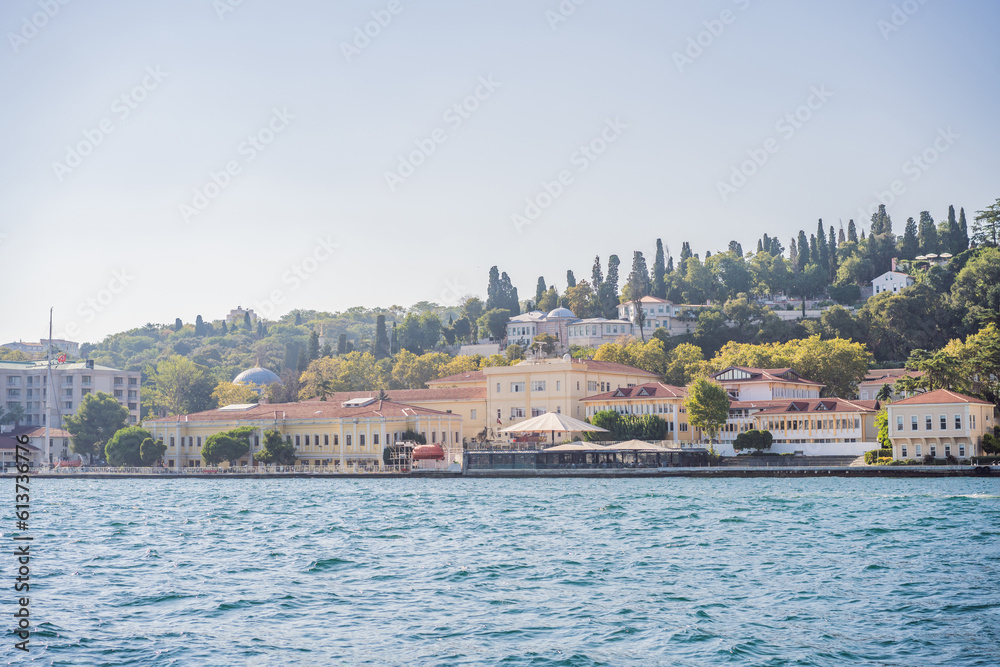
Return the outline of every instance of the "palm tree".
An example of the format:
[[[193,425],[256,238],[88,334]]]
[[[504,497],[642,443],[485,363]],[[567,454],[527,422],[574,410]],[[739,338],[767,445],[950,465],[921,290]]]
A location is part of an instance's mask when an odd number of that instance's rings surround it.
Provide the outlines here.
[[[4,423],[8,424],[13,423],[15,428],[20,424],[18,423],[26,418],[26,410],[21,402],[15,403],[9,404],[5,414],[2,408],[0,408],[0,423]]]
[[[384,389],[385,388],[380,388],[378,393],[376,399],[380,401],[390,401],[391,399]]]

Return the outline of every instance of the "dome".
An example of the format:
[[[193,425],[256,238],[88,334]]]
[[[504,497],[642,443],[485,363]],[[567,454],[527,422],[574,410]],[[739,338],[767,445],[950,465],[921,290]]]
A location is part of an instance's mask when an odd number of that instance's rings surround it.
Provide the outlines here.
[[[545,316],[548,318],[571,318],[575,319],[577,317],[568,309],[563,307],[559,307],[552,310]]]
[[[279,376],[273,372],[259,366],[255,366],[242,372],[233,380],[233,384],[254,384],[258,385],[283,384]]]

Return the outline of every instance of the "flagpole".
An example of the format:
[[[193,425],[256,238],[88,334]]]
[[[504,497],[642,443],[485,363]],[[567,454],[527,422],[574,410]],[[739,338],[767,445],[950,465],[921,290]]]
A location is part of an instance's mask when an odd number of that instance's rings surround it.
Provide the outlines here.
[[[50,433],[51,411],[51,400],[53,389],[53,379],[51,367],[51,361],[53,326],[53,307],[50,307],[50,312],[49,335],[47,353],[47,386],[46,390],[45,437],[45,458],[51,466],[51,438]]]

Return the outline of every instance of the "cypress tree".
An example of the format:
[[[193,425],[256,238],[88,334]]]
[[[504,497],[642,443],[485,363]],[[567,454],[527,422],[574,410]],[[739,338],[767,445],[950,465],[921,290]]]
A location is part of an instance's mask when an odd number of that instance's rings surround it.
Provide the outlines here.
[[[656,247],[652,275],[652,283],[651,290],[652,294],[658,298],[666,298],[666,286],[664,279],[666,273],[665,254],[662,240],[658,238],[656,241]]]
[[[298,358],[298,346],[294,343],[286,343],[285,349],[285,353],[283,361],[283,368],[288,369],[294,368]]]
[[[319,358],[319,337],[316,331],[311,331],[308,347],[308,358],[310,361]]]
[[[489,279],[487,291],[487,299],[485,309],[490,310],[501,307],[499,304],[500,284],[500,274],[497,266],[493,266],[489,271]]]
[[[535,297],[535,302],[536,304],[541,301],[545,294],[547,290],[546,284],[544,278],[540,276],[537,282]]]
[[[391,350],[390,342],[387,333],[385,315],[379,314],[376,319],[376,334],[374,352],[375,359],[381,359],[390,356]]]
[[[174,332],[178,331],[183,328],[183,324],[181,318],[177,318],[175,319],[174,328]]]
[[[817,240],[815,234],[810,234],[809,249],[809,257],[810,263],[816,264],[822,267],[822,260],[819,252]]]
[[[958,248],[957,252],[963,252],[969,248],[969,231],[963,206],[960,210],[959,219],[959,234],[957,248]]]
[[[845,232],[841,223],[838,236],[838,247],[846,242]]]
[[[592,286],[595,291],[599,290],[603,280],[601,265],[599,256],[595,256],[595,259],[592,270]]]
[[[244,312],[244,326],[247,331],[252,331],[252,323],[249,312]]]
[[[337,355],[343,355],[347,353],[347,337],[346,333],[342,333],[338,335]]]
[[[929,253],[938,253],[939,247],[939,241],[936,227],[932,217],[928,211],[921,211],[920,216],[919,229],[918,234],[920,253],[925,255]]]
[[[757,245],[757,254],[761,254],[762,253],[764,248],[763,241],[759,238]]]
[[[205,335],[205,331],[204,322],[202,316],[198,315],[196,318],[195,327],[195,336],[201,336]]]
[[[823,227],[822,219],[819,219],[816,236],[818,253],[816,263],[820,265],[824,272],[829,275],[829,251],[825,231]]]
[[[397,326],[396,322],[394,320],[392,331],[391,341],[390,346],[390,350],[392,356],[398,353],[399,349],[398,345]],[[472,324],[473,332],[477,331],[476,330],[476,324],[473,322]]]
[[[798,252],[797,265],[800,271],[804,269],[810,262],[810,249],[809,242],[803,230],[798,233],[797,248]]]
[[[567,270],[567,288],[571,288],[576,286],[577,282],[576,281],[575,276],[572,270]]]
[[[859,241],[854,220],[852,218],[849,222],[847,236],[847,240],[851,242],[857,243]]]
[[[961,232],[959,224],[956,218],[954,206],[950,204],[948,212],[948,235],[946,243],[941,243],[942,247],[947,247],[949,253],[956,254],[962,251],[959,247],[961,243]]]
[[[333,356],[332,348],[329,342],[324,344],[322,349],[321,356],[325,358],[329,358]]]
[[[837,252],[837,246],[834,227],[830,224],[829,231],[828,249],[829,251],[829,282],[832,284],[836,282],[836,277],[838,272],[839,264]]]
[[[302,320],[300,311],[296,311],[295,313],[294,324],[298,326],[302,324]]]
[[[798,260],[798,256],[797,245],[795,237],[792,237],[790,241],[789,252],[789,262],[793,271],[797,273],[799,269]]]
[[[638,251],[634,251],[632,269],[627,280],[629,287],[631,297],[634,301],[650,294],[649,274],[646,262],[642,252]]]
[[[919,254],[920,248],[917,230],[917,224],[911,216],[906,223],[900,251],[902,258],[912,260]]]
[[[667,262],[666,273],[669,274],[674,272],[674,264],[673,257],[669,255]]]
[[[297,360],[296,369],[299,373],[305,372],[307,370],[309,363],[308,355],[304,350],[300,350]]]
[[[225,336],[228,332],[227,325],[225,320],[224,319],[221,323],[221,333]]]

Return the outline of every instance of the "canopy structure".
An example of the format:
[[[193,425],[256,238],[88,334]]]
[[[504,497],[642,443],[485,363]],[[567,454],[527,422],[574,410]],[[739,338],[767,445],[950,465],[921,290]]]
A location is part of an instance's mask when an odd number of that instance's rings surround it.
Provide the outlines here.
[[[667,449],[659,445],[633,439],[625,442],[611,444],[605,447],[605,449],[612,450],[651,451],[663,451]]]
[[[556,451],[586,451],[605,450],[606,448],[594,443],[579,441],[562,444],[546,448],[545,451],[549,452]]]
[[[532,432],[550,432],[551,439],[554,443],[554,432],[607,432],[607,430],[568,416],[564,414],[549,412],[499,430],[503,433]]]

